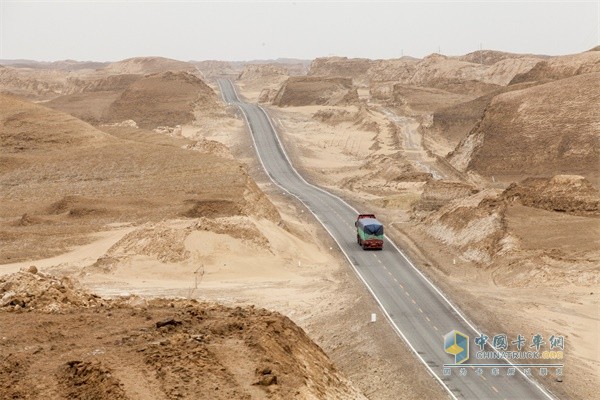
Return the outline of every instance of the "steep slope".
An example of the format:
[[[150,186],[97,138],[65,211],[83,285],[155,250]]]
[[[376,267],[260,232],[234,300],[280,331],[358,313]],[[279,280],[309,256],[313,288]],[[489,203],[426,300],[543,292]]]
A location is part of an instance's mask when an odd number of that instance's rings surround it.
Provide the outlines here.
[[[542,60],[550,57],[549,56],[528,54],[523,54],[513,53],[491,50],[478,50],[456,58],[462,61],[466,61],[472,63],[478,63],[484,65],[493,65],[501,61],[506,60],[513,60],[526,58]]]
[[[39,105],[25,102],[9,95],[0,95],[0,144],[2,148],[2,160],[13,159],[21,154],[42,154],[49,151],[54,151],[67,147],[78,147],[100,143],[106,140],[107,135],[95,129],[86,123],[71,116]],[[1,164],[4,171],[9,162]]]
[[[443,145],[447,153],[437,154],[441,156],[446,156],[448,152],[456,148],[456,147],[479,122],[482,118],[486,109],[493,98],[502,93],[516,90],[520,90],[534,85],[534,83],[523,83],[502,87],[470,101],[463,102],[435,110],[433,114],[433,120],[431,125],[422,128],[428,138]]]
[[[143,75],[131,74],[123,74],[121,75],[113,75],[105,77],[92,77],[88,80],[81,82],[80,87],[78,92],[59,96],[45,103],[45,106],[68,113],[78,118],[90,123],[97,124],[104,121],[110,106],[133,82],[143,78]]]
[[[159,126],[173,126],[191,122],[194,118],[194,110],[209,111],[219,109],[218,98],[212,89],[199,78],[186,72],[165,72],[146,76],[132,84],[109,106],[106,119],[111,122],[119,122],[130,119],[134,120],[139,126],[147,128],[155,128]]]
[[[550,80],[556,80],[577,75],[595,72],[600,72],[600,51],[587,51],[587,52],[571,55],[554,57],[538,62],[531,70],[517,75],[511,80],[510,84],[535,81],[542,82]]]
[[[323,105],[337,105],[354,103],[358,101],[358,95],[356,89],[353,87],[351,78],[336,78],[313,76],[307,76],[305,77],[291,77],[285,81],[273,100],[273,104],[281,107],[290,106]]]
[[[358,81],[359,80],[364,77],[371,66],[373,60],[358,58],[350,59],[346,57],[324,57],[315,59],[311,64],[308,73],[309,76],[316,76],[339,77],[350,78]]]
[[[464,171],[474,171],[485,176],[515,180],[525,176],[567,174],[582,175],[593,181],[599,176],[598,166],[600,161],[598,129],[600,96],[600,73],[590,73],[496,96],[489,105],[480,124],[467,136],[449,156],[449,161],[458,169]]]
[[[142,398],[195,399],[203,392],[211,399],[318,399],[364,399],[363,395],[339,373],[322,349],[313,342],[303,330],[283,315],[250,306],[232,308],[216,304],[193,301],[159,299],[148,301],[137,296],[112,300],[102,299],[80,289],[67,278],[60,279],[31,270],[0,278],[0,295],[4,296],[0,308],[0,316],[5,323],[0,328],[3,339],[0,349],[4,355],[0,365],[0,390],[6,398],[34,399],[45,398],[129,399]]]

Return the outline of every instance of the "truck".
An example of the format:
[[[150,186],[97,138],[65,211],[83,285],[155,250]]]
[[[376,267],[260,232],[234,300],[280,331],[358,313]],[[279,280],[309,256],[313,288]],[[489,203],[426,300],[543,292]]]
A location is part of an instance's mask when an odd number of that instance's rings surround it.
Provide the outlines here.
[[[384,227],[376,218],[374,214],[359,214],[355,223],[358,244],[365,250],[370,249],[374,249],[383,250],[383,243]]]

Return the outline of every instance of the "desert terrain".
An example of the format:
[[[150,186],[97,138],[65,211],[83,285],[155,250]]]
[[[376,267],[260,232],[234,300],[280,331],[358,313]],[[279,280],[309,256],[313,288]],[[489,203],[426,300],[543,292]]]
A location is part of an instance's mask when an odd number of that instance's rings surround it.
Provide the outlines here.
[[[386,221],[388,234],[408,250],[414,261],[486,332],[546,332],[546,337],[561,332],[570,343],[564,367],[573,373],[560,382],[548,378],[542,382],[559,397],[586,399],[594,394],[600,363],[597,339],[600,271],[600,196],[598,174],[600,170],[598,117],[600,52],[594,49],[580,54],[555,57],[482,51],[455,58],[434,54],[423,59],[373,60],[333,57],[314,60],[308,72],[314,92],[291,79],[281,84],[275,96],[264,104],[272,116],[291,156],[313,183],[317,183]],[[352,88],[329,90],[329,99],[319,98],[333,79],[350,79],[359,96],[342,103],[339,96]],[[237,84],[248,100],[256,99],[256,83],[246,89],[243,78]],[[293,99],[282,104],[280,98]]]
[[[264,104],[296,165],[308,179],[338,194],[357,207],[375,213],[386,225],[388,235],[405,248],[412,259],[483,331],[566,336],[565,380],[545,379],[542,383],[560,397],[582,399],[593,397],[600,368],[598,341],[598,285],[600,281],[600,216],[598,119],[600,50],[583,53],[557,57],[482,51],[456,57],[434,54],[422,59],[371,60],[330,57],[311,61],[280,60],[239,63],[215,61],[184,62],[157,57],[133,58],[114,63],[63,63],[5,62],[0,68],[0,201],[0,338],[4,359],[0,368],[0,390],[10,398],[193,398],[195,393],[206,393],[207,398],[333,398],[406,399],[447,397],[381,315],[374,324],[369,319],[380,310],[336,249],[335,243],[303,206],[272,184],[261,169],[240,114],[222,102],[214,77],[232,78],[245,100]]]
[[[386,398],[445,397],[423,367],[410,361],[412,356],[383,318],[370,323],[371,314],[379,312],[376,304],[346,266],[331,240],[306,211],[273,187],[259,167],[241,118],[221,102],[214,86],[198,69],[170,60],[151,57],[74,70],[79,76],[74,84],[62,69],[53,70],[62,86],[51,87],[34,84],[48,73],[48,65],[5,66],[11,74],[27,76],[32,82],[5,83],[0,94],[2,155],[1,190],[3,208],[0,223],[2,289],[1,304],[3,360],[1,378],[3,394],[19,398],[193,398],[196,391],[211,393],[208,398]],[[254,71],[271,67],[247,67],[246,78]],[[281,67],[292,76],[296,67]],[[178,366],[180,357],[190,361]]]

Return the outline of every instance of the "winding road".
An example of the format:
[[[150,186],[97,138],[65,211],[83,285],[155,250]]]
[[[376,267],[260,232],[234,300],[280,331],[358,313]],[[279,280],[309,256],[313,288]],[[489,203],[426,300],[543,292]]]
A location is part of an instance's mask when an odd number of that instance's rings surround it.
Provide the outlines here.
[[[412,350],[416,359],[423,363],[434,378],[447,392],[449,397],[457,399],[551,399],[555,397],[517,368],[514,376],[507,376],[507,368],[500,368],[499,376],[492,376],[489,368],[483,368],[483,373],[479,375],[475,366],[465,367],[466,376],[461,375],[459,367],[452,367],[449,376],[444,373],[444,364],[454,364],[454,357],[444,351],[443,338],[447,333],[456,330],[470,337],[472,342],[480,333],[456,306],[420,272],[391,240],[386,238],[383,251],[364,251],[357,245],[354,223],[358,212],[342,199],[308,182],[296,171],[287,155],[265,110],[260,106],[240,101],[230,80],[220,79],[219,84],[223,98],[226,102],[236,106],[243,112],[251,133],[261,164],[272,181],[278,186],[301,201],[320,222],[337,243],[359,278],[367,287],[398,334]],[[472,364],[484,362],[474,359],[475,349],[471,348],[471,357],[467,362]],[[486,351],[495,351],[487,345]],[[413,362],[408,360],[398,362]]]

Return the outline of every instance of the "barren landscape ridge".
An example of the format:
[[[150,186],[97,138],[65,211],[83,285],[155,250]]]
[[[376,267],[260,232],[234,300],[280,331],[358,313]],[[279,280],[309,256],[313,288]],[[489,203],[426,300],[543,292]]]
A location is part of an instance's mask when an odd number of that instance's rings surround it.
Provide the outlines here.
[[[600,46],[566,56],[482,49],[451,56],[440,50],[421,57],[359,58],[332,55],[309,59],[256,57],[254,62],[141,56],[115,61],[42,61],[0,57],[0,399],[589,399],[598,397],[600,372]],[[260,47],[277,46],[266,39]]]

